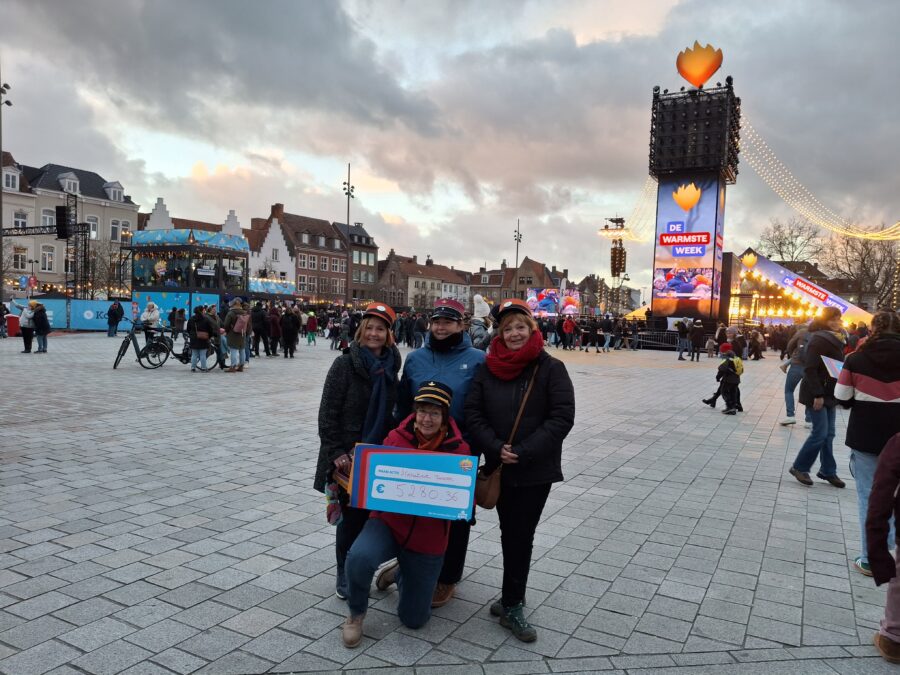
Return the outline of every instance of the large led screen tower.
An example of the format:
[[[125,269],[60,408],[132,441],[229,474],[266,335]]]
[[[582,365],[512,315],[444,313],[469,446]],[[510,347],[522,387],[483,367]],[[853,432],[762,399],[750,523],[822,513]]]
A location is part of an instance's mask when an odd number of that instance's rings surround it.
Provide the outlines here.
[[[700,54],[694,59],[721,60],[721,52],[695,45],[695,50],[687,50],[679,55],[678,68],[685,78],[698,85],[695,89],[670,93],[654,88],[652,109],[649,172],[659,182],[653,274],[652,311],[656,317],[680,316],[713,321],[718,315],[723,258],[725,201],[726,185],[735,183],[738,171],[738,149],[740,129],[740,99],[734,95],[731,77],[726,78],[726,85],[703,89],[703,75],[687,74],[682,59],[686,53]],[[715,64],[705,77],[709,76],[719,67]]]

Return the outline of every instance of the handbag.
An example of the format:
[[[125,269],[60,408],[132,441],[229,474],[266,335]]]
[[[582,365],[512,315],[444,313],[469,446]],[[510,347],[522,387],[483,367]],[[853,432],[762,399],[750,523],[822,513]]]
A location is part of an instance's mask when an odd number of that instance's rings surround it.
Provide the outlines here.
[[[211,337],[210,336],[209,332],[205,331],[196,331],[195,334],[197,339],[200,340],[207,340]]]
[[[489,474],[484,473],[484,468],[480,467],[476,475],[475,496],[475,503],[480,507],[486,509],[493,509],[500,497],[502,464]],[[533,372],[528,387],[524,395],[512,429],[507,444],[511,445],[516,433],[528,399],[533,388],[539,364],[537,364]]]

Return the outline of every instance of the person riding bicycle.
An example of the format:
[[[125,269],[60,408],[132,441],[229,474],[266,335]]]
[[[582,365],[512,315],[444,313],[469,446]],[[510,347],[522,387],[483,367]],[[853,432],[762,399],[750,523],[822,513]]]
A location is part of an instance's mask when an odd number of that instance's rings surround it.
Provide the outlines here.
[[[160,314],[158,309],[153,301],[148,302],[144,311],[140,316],[140,320],[144,327],[145,343],[149,343],[151,333],[159,328],[160,320]]]

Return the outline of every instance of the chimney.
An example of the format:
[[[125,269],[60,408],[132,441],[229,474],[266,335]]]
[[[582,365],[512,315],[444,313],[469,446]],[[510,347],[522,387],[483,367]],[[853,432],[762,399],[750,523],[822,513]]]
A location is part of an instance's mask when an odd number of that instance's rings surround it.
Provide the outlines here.
[[[500,267],[501,271],[505,271],[507,267],[507,264],[506,259],[503,259]]]
[[[389,253],[389,257],[393,257],[395,254],[395,252],[393,248],[391,248]]]
[[[270,216],[274,219],[278,219],[281,223],[284,218],[284,205],[280,203],[272,204]]]
[[[554,264],[551,269],[551,274],[556,274],[557,270],[556,266]]]
[[[434,264],[433,260],[430,256],[430,254],[427,254],[426,260],[425,263],[428,266],[430,266]]]
[[[563,269],[563,277],[567,278],[568,280],[569,272],[567,268],[565,269]]]
[[[362,227],[363,225],[363,223],[361,222],[354,222],[354,226]]]
[[[479,269],[479,273],[482,274],[483,274],[486,272],[486,268],[484,267],[480,267]]]
[[[414,264],[418,264],[417,261],[417,255],[413,255],[415,256],[412,256],[412,261]]]

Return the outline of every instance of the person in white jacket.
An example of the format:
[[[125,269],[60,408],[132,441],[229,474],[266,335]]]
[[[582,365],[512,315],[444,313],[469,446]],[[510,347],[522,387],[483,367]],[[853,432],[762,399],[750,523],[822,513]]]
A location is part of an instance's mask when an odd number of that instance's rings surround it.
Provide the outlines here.
[[[145,342],[149,342],[149,338],[152,331],[146,329],[148,328],[155,329],[159,327],[160,321],[160,315],[158,307],[152,301],[147,303],[146,307],[143,313],[141,314],[140,319],[145,328]]]
[[[11,304],[22,311],[19,318],[20,324],[20,330],[23,341],[24,348],[22,353],[31,353],[34,333],[34,324],[33,320],[35,307],[37,306],[38,302],[34,300],[30,300],[28,305],[23,306],[13,300]]]

